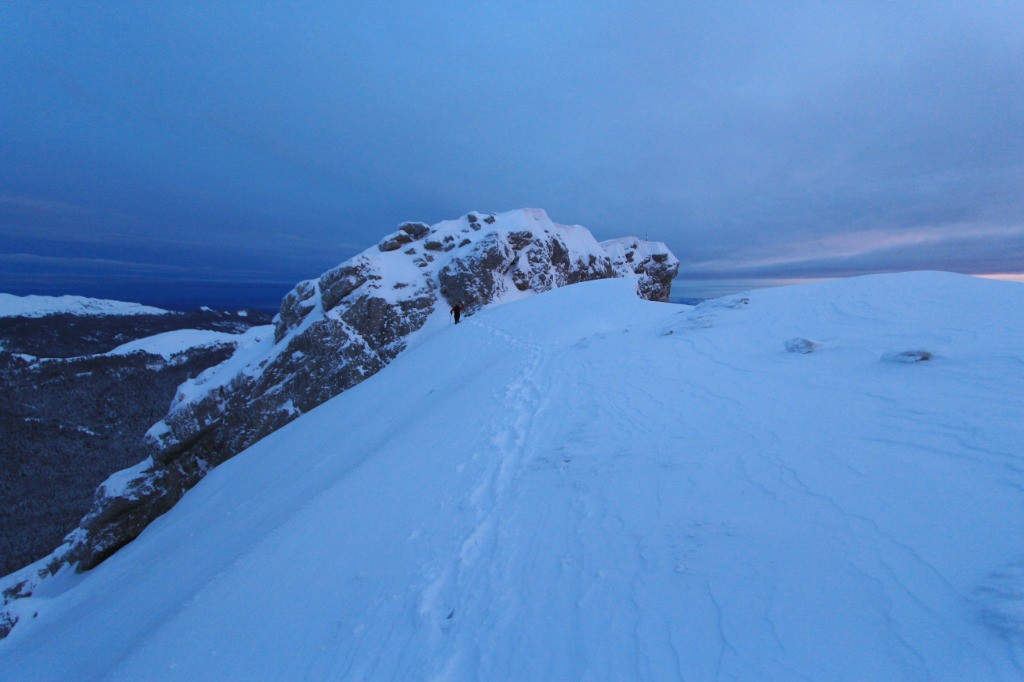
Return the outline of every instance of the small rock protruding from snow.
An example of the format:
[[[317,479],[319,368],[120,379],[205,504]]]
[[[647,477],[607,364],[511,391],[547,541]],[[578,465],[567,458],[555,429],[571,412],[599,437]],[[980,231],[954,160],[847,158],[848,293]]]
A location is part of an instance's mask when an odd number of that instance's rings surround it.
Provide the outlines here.
[[[398,229],[406,233],[415,240],[422,238],[430,233],[430,226],[420,222],[410,222],[400,225]]]
[[[907,364],[931,360],[934,354],[930,351],[917,349],[898,352],[887,353],[882,356],[882,360],[890,362],[903,363]]]
[[[818,347],[818,343],[809,339],[800,337],[795,337],[784,342],[785,350],[790,353],[808,354],[812,352]]]
[[[409,234],[403,231],[397,231],[389,235],[382,239],[378,246],[379,250],[383,252],[395,251],[403,245],[411,242],[412,238]]]

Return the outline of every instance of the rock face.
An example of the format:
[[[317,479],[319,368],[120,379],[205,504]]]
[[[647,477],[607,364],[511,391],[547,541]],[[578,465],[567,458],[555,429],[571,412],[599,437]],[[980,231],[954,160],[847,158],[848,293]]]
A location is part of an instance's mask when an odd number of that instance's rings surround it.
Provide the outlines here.
[[[450,306],[461,302],[470,315],[483,307],[573,283],[617,276],[637,276],[639,296],[665,302],[679,263],[663,244],[629,238],[599,244],[584,227],[556,225],[540,210],[526,209],[500,214],[472,214],[432,226],[408,222],[369,249],[313,280],[302,281],[283,299],[272,335],[237,351],[232,358],[180,386],[169,413],[146,433],[146,460],[112,477],[97,489],[93,508],[42,567],[31,567],[7,580],[6,599],[22,595],[40,578],[70,564],[81,570],[93,567],[138,535],[148,523],[171,507],[211,469],[283,425],[383,369],[433,317],[439,326],[445,324]]]

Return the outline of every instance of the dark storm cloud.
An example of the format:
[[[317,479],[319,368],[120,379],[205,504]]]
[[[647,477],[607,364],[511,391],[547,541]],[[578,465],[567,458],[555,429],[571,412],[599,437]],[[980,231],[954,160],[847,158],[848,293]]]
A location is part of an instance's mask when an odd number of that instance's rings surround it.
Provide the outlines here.
[[[38,288],[49,272],[51,289],[72,281],[68,269],[46,269],[65,257],[192,268],[198,279],[304,279],[368,246],[402,220],[438,221],[472,211],[542,206],[558,221],[588,225],[600,239],[631,233],[666,241],[683,261],[682,276],[705,279],[804,277],[922,268],[979,272],[1024,270],[1024,197],[1024,10],[1019,3],[677,3],[260,4],[256,3],[7,3],[0,11],[0,54],[5,84],[0,90],[0,252],[41,257],[20,281]]]

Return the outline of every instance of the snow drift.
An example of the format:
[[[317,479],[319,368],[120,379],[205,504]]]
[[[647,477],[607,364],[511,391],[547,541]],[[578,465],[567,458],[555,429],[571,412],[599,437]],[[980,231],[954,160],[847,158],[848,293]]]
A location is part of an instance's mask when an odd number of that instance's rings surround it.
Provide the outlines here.
[[[1021,679],[1024,638],[1019,596],[1024,592],[1024,424],[1023,286],[939,273],[914,273],[757,291],[688,308],[640,301],[631,282],[612,280],[583,283],[480,312],[458,327],[432,327],[386,370],[311,411],[213,471],[135,541],[88,574],[65,570],[31,596],[10,605],[22,622],[0,646],[0,666],[11,679],[246,679],[274,677],[324,679]],[[919,349],[931,353],[927,362],[890,362],[882,357]],[[786,352],[786,341],[813,338],[813,353]]]

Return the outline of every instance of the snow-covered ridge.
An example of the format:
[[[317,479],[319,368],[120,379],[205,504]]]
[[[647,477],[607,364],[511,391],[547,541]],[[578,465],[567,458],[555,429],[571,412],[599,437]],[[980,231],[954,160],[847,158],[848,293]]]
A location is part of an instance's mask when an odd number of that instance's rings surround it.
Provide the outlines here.
[[[339,331],[344,338],[318,338],[316,344],[360,349],[366,356],[355,380],[345,379],[344,389],[381,368],[377,360],[391,360],[432,318],[439,327],[453,304],[462,303],[469,313],[576,282],[609,277],[635,277],[640,297],[667,302],[671,283],[678,270],[678,260],[662,242],[648,242],[630,237],[598,243],[585,227],[555,224],[542,209],[522,209],[498,214],[474,212],[430,226],[422,223],[405,223],[377,244],[313,280],[302,281],[285,297],[275,323],[274,344],[265,340],[245,354],[246,365],[237,360],[213,368],[183,387],[168,416],[151,430],[150,436],[156,447],[170,447],[191,436],[196,426],[194,409],[214,391],[223,392],[229,384],[255,380],[279,363],[292,365],[288,372],[300,375],[310,361],[308,344],[296,343],[301,337],[316,334],[315,327],[327,325]],[[321,400],[310,401],[308,395],[292,395],[287,413],[300,414]],[[347,364],[332,357],[329,362],[337,366]]]
[[[135,303],[68,295],[58,297],[34,295],[22,296],[0,293],[0,317],[42,317],[55,314],[90,315],[144,315],[167,314],[171,311]]]
[[[390,304],[414,301],[426,288],[437,289],[449,305],[460,301],[471,311],[578,281],[615,276],[638,276],[649,285],[640,295],[653,300],[667,301],[672,279],[678,271],[678,260],[662,242],[648,242],[631,237],[599,243],[584,226],[555,224],[542,209],[522,209],[498,214],[474,212],[431,226],[421,223],[405,223],[396,231],[384,237],[380,243],[314,279],[300,283],[284,300],[278,320],[278,338],[310,315],[326,314],[344,299],[368,292]]]
[[[77,577],[66,572],[39,594],[8,605],[22,622],[0,646],[0,667],[10,679],[247,679],[274,676],[303,679],[462,679],[1019,680],[1024,656],[1024,520],[1024,383],[1019,380],[1024,361],[1024,286],[941,273],[909,273],[762,290],[689,307],[651,304],[636,297],[630,281],[592,281],[480,311],[457,328],[441,327],[376,376],[309,412],[213,471],[168,514],[98,569]]]
[[[482,309],[560,287],[596,279],[627,277],[635,295],[655,301],[667,301],[679,262],[664,245],[626,237],[607,250],[584,227],[555,224],[541,209],[523,209],[500,214],[472,213],[431,226],[421,223],[404,223],[376,245],[314,279],[301,282],[283,299],[272,336],[254,330],[228,361],[207,370],[181,386],[167,416],[147,432],[144,466],[134,467],[131,474],[117,474],[98,489],[95,503],[79,527],[47,561],[43,577],[71,564],[82,570],[95,567],[167,510],[214,467],[328,399],[376,374],[407,348],[442,332],[449,323],[449,308],[461,302],[470,318]],[[19,595],[34,589],[31,583],[17,587]]]
[[[474,212],[430,226],[422,223],[406,223],[370,248],[314,279],[301,282],[285,297],[275,321],[275,343],[261,342],[262,353],[248,353],[245,366],[237,360],[212,369],[183,388],[166,421],[173,424],[175,416],[233,380],[257,377],[291,351],[294,340],[324,322],[341,327],[347,345],[357,345],[392,358],[435,313],[435,324],[446,318],[449,306],[461,302],[471,314],[487,305],[495,305],[571,283],[606,277],[625,276],[638,278],[638,293],[648,299],[666,301],[672,280],[678,270],[678,261],[662,242],[648,242],[632,237],[598,243],[584,226],[555,224],[542,209],[522,209],[498,214]],[[151,433],[166,436],[174,430],[160,422]],[[299,361],[309,353],[299,349]]]

